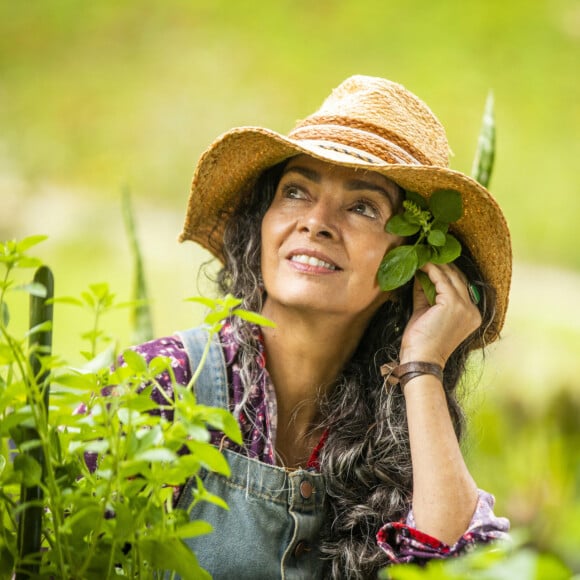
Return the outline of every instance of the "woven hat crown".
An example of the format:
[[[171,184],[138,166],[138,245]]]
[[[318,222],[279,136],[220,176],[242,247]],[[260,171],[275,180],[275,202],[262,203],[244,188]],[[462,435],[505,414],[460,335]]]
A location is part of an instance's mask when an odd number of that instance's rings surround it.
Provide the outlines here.
[[[389,163],[448,167],[448,143],[444,128],[426,104],[399,84],[380,78],[358,75],[349,78],[336,88],[324,102],[318,111],[298,123],[288,136],[293,139],[337,143],[369,153]]]

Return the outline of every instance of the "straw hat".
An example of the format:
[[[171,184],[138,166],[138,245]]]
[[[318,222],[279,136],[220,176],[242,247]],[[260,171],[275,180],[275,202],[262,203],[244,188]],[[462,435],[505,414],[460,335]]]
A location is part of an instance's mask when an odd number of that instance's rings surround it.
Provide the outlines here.
[[[468,176],[449,168],[447,139],[443,127],[427,105],[399,84],[384,79],[359,75],[348,78],[332,92],[317,112],[298,123],[287,136],[262,127],[241,127],[232,129],[221,136],[207,149],[200,159],[194,175],[184,228],[179,241],[191,240],[197,242],[221,259],[224,213],[232,210],[244,197],[264,170],[300,153],[342,165],[375,171],[391,179],[403,188],[427,196],[438,189],[454,189],[462,194],[464,210],[462,218],[451,227],[471,253],[486,279],[496,290],[497,311],[493,326],[486,331],[486,338],[489,343],[497,338],[504,322],[511,278],[511,247],[509,231],[503,214],[496,201],[484,187]]]

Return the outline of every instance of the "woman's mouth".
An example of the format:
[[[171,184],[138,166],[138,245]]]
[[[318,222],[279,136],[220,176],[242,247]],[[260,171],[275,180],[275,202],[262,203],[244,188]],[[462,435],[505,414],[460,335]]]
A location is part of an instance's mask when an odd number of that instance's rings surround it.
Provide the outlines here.
[[[304,254],[295,254],[290,257],[290,261],[298,263],[315,267],[319,267],[331,270],[340,270],[337,266],[331,263],[321,259],[311,256]]]

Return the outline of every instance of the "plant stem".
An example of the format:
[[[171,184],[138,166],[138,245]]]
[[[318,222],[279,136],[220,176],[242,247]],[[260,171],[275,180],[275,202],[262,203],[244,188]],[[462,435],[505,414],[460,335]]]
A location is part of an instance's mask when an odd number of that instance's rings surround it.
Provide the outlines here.
[[[43,508],[42,504],[43,494],[41,485],[26,486],[22,484],[21,501],[24,506],[19,522],[18,537],[18,551],[21,559],[40,552],[41,543]],[[31,346],[29,385],[30,385],[29,402],[35,412],[39,406],[42,414],[41,422],[47,425],[47,419],[49,395],[49,372],[42,369],[40,354],[49,354],[52,346],[52,327],[45,331],[33,333],[30,337],[30,348]],[[47,321],[53,322],[53,311],[52,304],[47,304],[47,300],[54,296],[54,281],[51,271],[46,267],[40,267],[35,274],[34,281],[43,284],[46,289],[46,296],[42,298],[31,295],[30,306],[30,327],[32,328]],[[33,448],[26,452],[42,466],[42,477],[46,477],[46,455],[42,446]],[[39,569],[38,564],[27,564],[22,566],[20,571],[16,575],[16,580],[27,578],[32,575],[38,574]],[[43,430],[37,421],[37,428],[25,429],[23,440],[30,441],[41,438],[37,429]],[[41,393],[38,402],[31,399],[35,386]]]
[[[194,373],[187,386],[188,389],[191,390],[195,384],[200,375],[205,364],[205,362],[209,354],[209,351],[211,346],[211,342],[214,332],[210,331],[209,337],[206,343],[200,360]]]

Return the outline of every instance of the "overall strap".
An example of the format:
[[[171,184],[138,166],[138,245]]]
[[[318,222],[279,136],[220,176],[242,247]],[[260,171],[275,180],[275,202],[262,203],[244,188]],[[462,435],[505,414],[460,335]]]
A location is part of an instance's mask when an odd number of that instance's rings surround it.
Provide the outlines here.
[[[229,409],[229,393],[225,361],[223,351],[218,334],[214,334],[210,341],[208,330],[202,326],[177,333],[181,339],[189,357],[191,372],[195,373],[209,339],[209,351],[204,365],[194,387],[197,403],[204,405]]]

